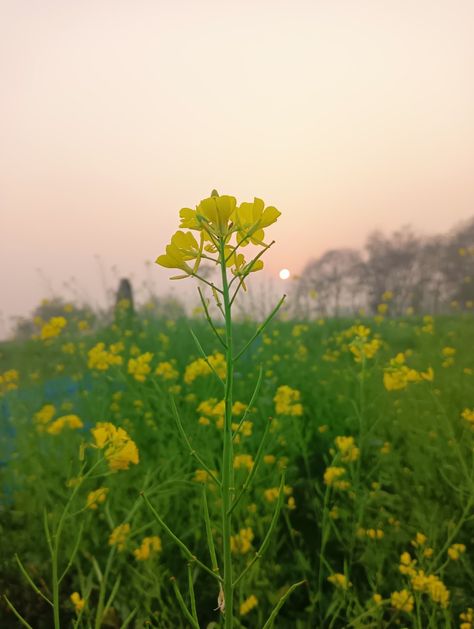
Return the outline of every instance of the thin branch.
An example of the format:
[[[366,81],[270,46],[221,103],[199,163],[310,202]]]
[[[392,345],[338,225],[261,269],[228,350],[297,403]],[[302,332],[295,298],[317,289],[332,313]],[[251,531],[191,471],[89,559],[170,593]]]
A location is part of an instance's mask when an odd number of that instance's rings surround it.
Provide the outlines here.
[[[214,542],[213,538],[208,506],[207,499],[207,491],[205,486],[203,486],[203,498],[204,516],[206,527],[206,533],[207,539],[211,560],[212,568],[215,573],[219,575],[220,574]]]
[[[205,313],[208,322],[215,335],[225,350],[227,346],[215,326],[210,315],[208,307],[204,297],[199,286],[198,291]]]
[[[272,241],[269,245],[265,245],[265,246],[257,255],[247,266],[247,269],[244,275],[240,277],[240,281],[230,301],[231,307],[241,287],[245,280],[251,272],[254,265],[263,255],[276,241]],[[237,274],[230,282],[229,287],[230,287],[235,279],[239,277]]]
[[[230,515],[234,510],[242,497],[249,487],[255,475],[263,455],[264,449],[269,432],[269,430],[271,423],[271,418],[269,418],[264,432],[258,448],[254,463],[239,493],[234,500],[229,510],[228,515]]]
[[[203,359],[211,370],[215,375],[223,386],[225,387],[225,382],[224,382],[210,362],[208,357],[199,341],[199,340],[191,328],[189,328],[190,332],[197,347],[202,356]]]
[[[233,439],[235,439],[244,423],[253,406],[255,400],[258,395],[263,377],[263,369],[260,364],[259,370],[259,374],[255,388],[252,395],[249,403],[246,408],[237,428],[234,432]]]
[[[281,608],[284,604],[288,598],[293,592],[297,588],[306,583],[307,582],[303,580],[292,585],[280,599],[275,607],[272,611],[269,618],[265,623],[262,629],[272,629],[275,620]]]
[[[177,584],[175,577],[171,577],[172,586],[180,607],[184,615],[188,621],[194,629],[200,629],[199,625],[193,617],[193,616],[187,607],[180,591]]]
[[[284,487],[285,475],[283,474],[281,479],[276,507],[268,530],[266,535],[258,551],[257,551],[252,559],[232,585],[235,588],[252,567],[262,556],[266,550],[270,542],[270,540],[276,526],[283,502],[284,494]]]
[[[23,575],[29,584],[35,592],[37,594],[45,600],[49,605],[53,606],[52,601],[46,596],[44,594],[35,584],[23,565],[17,554],[13,555]]]
[[[235,363],[242,356],[247,349],[260,334],[264,331],[267,326],[276,315],[281,307],[286,298],[286,295],[283,295],[277,305],[264,322],[259,326],[254,334],[251,338],[245,345],[237,354],[234,359]]]
[[[175,419],[179,432],[183,440],[187,446],[190,454],[192,455],[205,470],[220,488],[221,484],[219,480],[214,473],[197,452],[192,446],[188,438],[184,429],[173,397],[171,395],[171,403],[173,415]]]
[[[3,596],[7,604],[7,605],[22,625],[28,629],[33,629],[33,628],[21,615],[16,609],[5,594]]]
[[[200,276],[193,272],[189,275],[196,278],[200,281],[201,281],[217,291],[222,294],[222,290],[215,286],[215,285],[204,278]]]
[[[145,494],[142,491],[141,494],[152,514],[161,527],[166,531],[176,544],[183,552],[183,553],[189,561],[194,562],[220,582],[222,581],[221,577],[214,572],[194,555],[192,553],[189,549],[173,532],[166,524],[151,504]]]

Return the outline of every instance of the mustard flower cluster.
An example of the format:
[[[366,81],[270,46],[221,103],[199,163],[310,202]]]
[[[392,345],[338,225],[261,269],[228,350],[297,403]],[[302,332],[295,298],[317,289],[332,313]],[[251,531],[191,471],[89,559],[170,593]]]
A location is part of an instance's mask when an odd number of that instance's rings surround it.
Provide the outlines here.
[[[252,542],[254,538],[254,534],[251,528],[247,526],[247,528],[240,529],[239,533],[231,537],[231,549],[232,553],[237,554],[247,554],[251,550],[252,546]]]
[[[334,466],[330,466],[325,469],[323,479],[325,484],[329,487],[334,487],[335,489],[343,491],[348,489],[350,486],[350,481],[341,478],[346,474],[346,469],[343,467]]]
[[[199,376],[207,376],[214,370],[221,379],[224,380],[226,376],[226,363],[225,356],[219,352],[215,352],[215,353],[207,357],[207,362],[203,358],[199,358],[188,365],[186,367],[184,375],[184,382],[189,385],[193,383]]]
[[[331,584],[338,588],[342,590],[348,590],[352,585],[352,584],[343,573],[335,573],[327,578],[327,579]]]
[[[45,404],[40,410],[35,413],[33,417],[35,422],[38,426],[38,430],[44,429],[44,426],[50,422],[53,418],[56,413],[56,409],[54,405],[50,404]]]
[[[93,510],[97,510],[100,504],[104,503],[106,499],[109,489],[105,487],[102,487],[98,489],[90,492],[89,493],[86,500],[86,508]]]
[[[39,432],[46,432],[52,435],[58,435],[66,428],[73,430],[83,428],[83,422],[77,415],[71,414],[65,415],[58,418],[53,421],[53,419],[56,414],[56,409],[54,405],[50,404],[45,404],[41,409],[34,414],[33,418]]]
[[[136,358],[130,358],[128,362],[128,373],[138,382],[144,382],[147,376],[151,371],[150,363],[153,358],[153,354],[149,352],[140,355]]]
[[[104,342],[100,342],[88,351],[88,368],[92,370],[107,371],[111,366],[120,365],[122,364],[123,360],[119,353],[123,348],[122,344],[111,345],[108,350]]]
[[[405,365],[406,357],[404,353],[398,353],[395,358],[391,359],[389,364],[384,370],[383,382],[386,389],[390,391],[395,390],[401,390],[407,387],[409,383],[418,383],[424,381],[433,381],[434,375],[433,369],[430,367],[424,372],[420,372]]]
[[[449,604],[450,594],[446,587],[439,577],[433,574],[426,574],[424,570],[419,570],[415,567],[417,562],[407,551],[401,554],[399,568],[400,572],[410,578],[412,588],[415,591],[426,594],[430,597],[432,601],[441,605],[445,609]]]
[[[83,423],[80,418],[76,415],[70,414],[58,418],[47,425],[46,430],[49,434],[56,435],[61,433],[65,427],[73,430],[83,428]]]
[[[460,620],[462,621],[459,629],[473,629],[474,623],[474,609],[472,608],[468,608],[467,611],[460,614]]]
[[[252,594],[240,604],[240,615],[243,615],[242,616],[247,614],[255,608],[258,604],[258,600],[256,596]]]
[[[369,338],[371,334],[370,328],[362,325],[354,325],[346,331],[346,336],[353,339],[348,346],[354,357],[355,362],[361,363],[363,359],[372,359],[381,347],[383,342],[377,337]]]
[[[243,468],[249,471],[254,467],[254,461],[252,455],[248,454],[239,454],[234,457],[233,465],[234,469],[239,469]]]
[[[130,464],[138,464],[139,460],[139,454],[137,446],[124,429],[120,428],[116,428],[113,424],[107,422],[97,423],[92,432],[95,442],[95,447],[104,451],[104,455],[108,463],[110,470],[115,471],[129,469]]]
[[[408,613],[412,613],[414,606],[414,598],[412,594],[408,590],[404,589],[402,590],[393,592],[390,599],[392,607],[397,610],[404,611]]]
[[[150,536],[143,539],[140,546],[133,551],[135,558],[140,561],[144,561],[148,559],[153,555],[161,552],[162,548],[162,542],[160,536]]]
[[[471,429],[472,430],[474,431],[474,409],[465,408],[462,412],[461,415],[462,419],[463,419],[467,422]]]
[[[442,364],[441,364],[443,368],[447,368],[453,365],[454,365],[454,358],[456,353],[456,349],[452,347],[448,346],[446,346],[441,350],[441,354],[444,360],[443,360]]]
[[[242,276],[263,269],[263,262],[258,260],[247,263],[243,254],[237,252],[237,247],[244,247],[251,243],[255,245],[266,247],[264,240],[264,229],[275,222],[281,213],[272,206],[266,207],[261,199],[255,198],[253,202],[245,202],[238,205],[235,197],[226,195],[220,196],[214,191],[212,196],[201,201],[194,210],[190,208],[183,208],[180,212],[180,227],[191,231],[178,230],[172,237],[165,254],[158,257],[156,263],[167,268],[176,269],[184,273],[170,279],[180,279],[196,275],[202,260],[209,260],[219,264],[221,253],[217,245],[221,242],[225,243],[224,250],[226,264],[234,274]],[[198,232],[199,241],[195,238],[192,231]],[[235,236],[235,243],[231,244],[232,237]]]
[[[10,369],[0,374],[0,395],[9,391],[14,390],[18,388],[19,378],[19,372],[14,369]]]
[[[213,419],[217,428],[223,429],[224,425],[225,400],[217,401],[217,398],[210,398],[201,402],[197,407],[197,411],[200,415],[199,420],[199,424],[206,426],[210,424]],[[252,435],[253,422],[246,419],[242,422],[232,422],[232,431],[239,429],[239,433],[234,438],[234,443],[240,443],[241,437],[248,437]],[[243,414],[248,409],[246,405],[239,401],[235,401],[232,407],[232,414],[237,417]]]
[[[173,361],[166,361],[158,363],[155,369],[155,375],[161,379],[165,381],[174,381],[179,377],[179,373],[175,366]]]
[[[82,598],[78,592],[74,592],[70,595],[70,599],[74,607],[76,613],[78,614],[84,609],[86,600]]]
[[[126,545],[128,536],[130,532],[131,528],[129,523],[125,523],[120,525],[119,525],[113,529],[109,537],[109,541],[108,542],[110,546],[116,546],[119,551],[123,551]]]
[[[53,317],[43,324],[41,328],[40,335],[41,340],[47,340],[59,336],[62,331],[67,325],[67,320],[61,316]]]
[[[450,559],[454,561],[457,561],[466,551],[466,547],[464,544],[456,543],[451,545],[448,549],[447,553]]]
[[[340,454],[340,457],[342,461],[347,463],[356,461],[360,455],[360,449],[356,446],[355,442],[354,437],[350,436],[337,436],[335,439],[335,443],[336,447]]]
[[[275,413],[278,415],[301,416],[303,413],[303,407],[300,402],[301,394],[297,389],[293,389],[286,385],[281,385],[277,390],[273,400],[275,404]]]

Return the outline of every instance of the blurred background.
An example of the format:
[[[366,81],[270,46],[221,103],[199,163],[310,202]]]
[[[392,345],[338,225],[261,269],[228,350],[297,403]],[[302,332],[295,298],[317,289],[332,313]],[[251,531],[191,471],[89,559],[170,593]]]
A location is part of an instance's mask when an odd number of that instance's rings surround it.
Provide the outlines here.
[[[391,291],[391,314],[472,308],[474,297],[474,82],[474,5],[470,0],[248,1],[239,2],[138,0],[131,1],[0,0],[0,311],[0,336],[30,333],[34,314],[53,314],[69,303],[103,314],[113,306],[120,277],[130,278],[138,304],[157,303],[193,308],[194,289],[185,282],[171,283],[167,271],[153,264],[178,226],[178,209],[194,206],[215,188],[242,201],[258,196],[283,212],[271,233],[277,242],[266,258],[266,268],[256,282],[260,302],[284,291],[292,294],[289,306],[297,316],[328,316],[358,311],[375,312]],[[282,268],[289,271],[289,279],[279,279]]]

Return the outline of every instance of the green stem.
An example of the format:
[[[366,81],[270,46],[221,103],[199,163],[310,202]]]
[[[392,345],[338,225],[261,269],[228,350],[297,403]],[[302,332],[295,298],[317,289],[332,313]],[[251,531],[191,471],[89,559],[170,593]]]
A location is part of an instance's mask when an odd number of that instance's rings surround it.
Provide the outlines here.
[[[226,338],[226,364],[225,401],[224,440],[223,446],[221,491],[222,497],[222,523],[223,545],[223,585],[225,606],[224,625],[225,629],[231,629],[233,625],[233,583],[231,545],[231,522],[232,516],[230,509],[233,498],[234,485],[232,423],[233,385],[233,370],[234,366],[231,304],[226,266],[225,243],[220,241],[220,259],[222,282],[222,290],[224,306]]]

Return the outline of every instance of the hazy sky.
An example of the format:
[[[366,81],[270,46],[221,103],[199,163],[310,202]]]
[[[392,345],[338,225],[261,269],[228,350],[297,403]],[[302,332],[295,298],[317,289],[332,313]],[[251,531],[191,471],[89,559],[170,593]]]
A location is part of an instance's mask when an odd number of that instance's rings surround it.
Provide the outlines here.
[[[6,315],[26,313],[48,292],[36,269],[41,268],[57,292],[74,275],[93,300],[103,296],[96,255],[100,255],[107,273],[114,264],[120,274],[144,275],[144,263],[162,252],[176,226],[179,208],[194,205],[214,188],[245,201],[258,195],[284,213],[271,233],[278,241],[267,261],[267,273],[275,275],[282,266],[298,272],[308,259],[336,246],[361,246],[372,228],[390,230],[407,223],[426,233],[441,231],[474,214],[474,2],[470,0],[240,0],[236,2],[195,0],[0,0],[0,308]],[[167,272],[154,266],[150,271],[163,291],[167,288]]]

